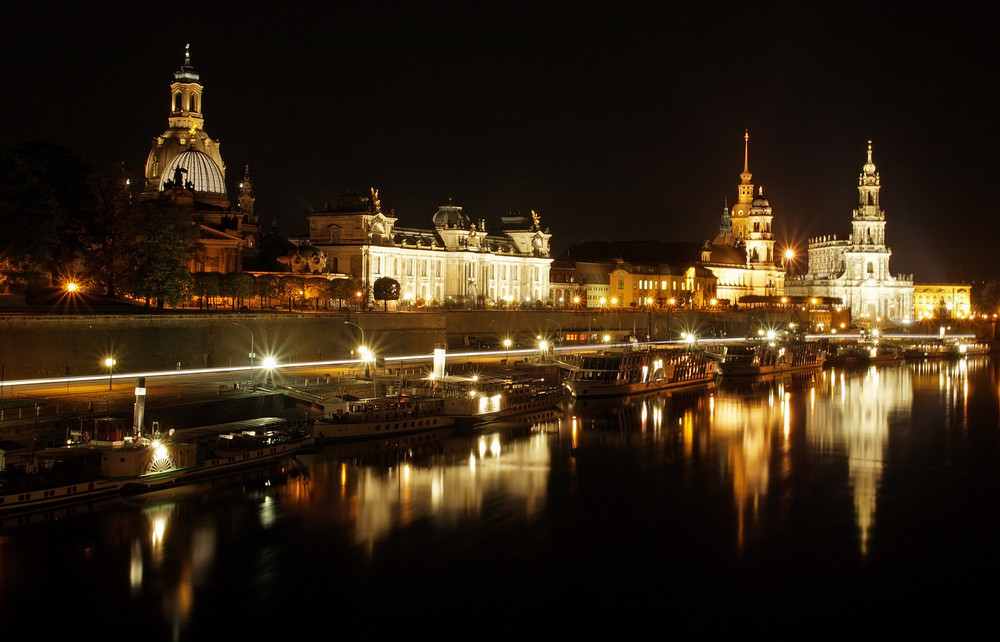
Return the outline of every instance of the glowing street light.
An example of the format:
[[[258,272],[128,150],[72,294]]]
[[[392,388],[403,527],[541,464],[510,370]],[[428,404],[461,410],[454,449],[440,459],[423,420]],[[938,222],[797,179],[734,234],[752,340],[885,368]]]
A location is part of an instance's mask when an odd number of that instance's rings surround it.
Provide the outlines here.
[[[267,384],[272,384],[272,370],[276,367],[277,363],[276,358],[270,355],[268,355],[263,358],[262,363],[262,367],[267,371],[266,380]]]
[[[509,350],[512,343],[512,342],[510,338],[506,338],[503,340],[503,344],[506,350],[506,362],[509,363]]]
[[[109,368],[109,391],[112,390],[113,376],[113,369],[116,364],[116,361],[113,357],[113,352],[111,357],[106,358],[104,362],[105,366]]]

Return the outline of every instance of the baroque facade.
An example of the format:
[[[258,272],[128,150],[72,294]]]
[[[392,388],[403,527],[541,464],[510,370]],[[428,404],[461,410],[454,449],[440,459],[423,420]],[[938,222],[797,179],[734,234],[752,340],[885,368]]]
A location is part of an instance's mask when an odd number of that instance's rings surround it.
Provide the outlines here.
[[[859,202],[853,212],[851,233],[847,239],[837,239],[836,235],[818,237],[810,240],[808,247],[808,268],[806,274],[786,283],[786,290],[789,295],[836,297],[841,299],[844,306],[851,309],[851,319],[872,322],[910,319],[913,312],[914,285],[912,275],[893,276],[888,268],[892,251],[886,243],[886,217],[880,203],[880,177],[872,158],[872,142],[868,141],[867,157],[858,181]]]
[[[538,215],[503,217],[498,233],[487,233],[485,221],[472,222],[460,206],[444,205],[433,215],[431,229],[398,227],[396,214],[382,212],[377,190],[371,189],[371,196],[347,195],[333,205],[308,215],[310,245],[326,253],[328,270],[347,274],[359,285],[364,296],[370,299],[373,285],[379,278],[388,277],[400,283],[400,300],[427,304],[451,302],[464,305],[489,306],[548,300],[549,296],[550,232],[541,227]]]
[[[145,180],[142,198],[151,199],[166,197],[179,206],[189,210],[199,227],[200,250],[189,265],[190,272],[210,272],[226,273],[242,271],[244,257],[256,253],[260,230],[254,208],[255,198],[247,166],[240,185],[236,210],[231,206],[226,184],[226,167],[221,154],[219,141],[211,138],[204,130],[203,91],[199,74],[192,68],[189,47],[185,51],[184,65],[174,74],[174,82],[170,85],[171,98],[167,129],[153,140],[145,165]]]

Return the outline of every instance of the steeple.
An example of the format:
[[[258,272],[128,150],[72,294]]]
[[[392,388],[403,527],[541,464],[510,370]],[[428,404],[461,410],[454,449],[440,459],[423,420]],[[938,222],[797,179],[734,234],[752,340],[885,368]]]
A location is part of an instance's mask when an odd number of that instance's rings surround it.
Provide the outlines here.
[[[249,165],[246,165],[244,176],[239,186],[238,206],[241,212],[250,217],[252,222],[256,223],[256,217],[254,214],[254,207],[255,197],[249,171]]]
[[[199,75],[191,65],[190,48],[189,43],[185,49],[184,65],[174,75],[175,80],[171,87],[171,112],[169,120],[169,128],[183,129],[188,131],[190,137],[194,138],[196,130],[203,128],[202,101],[203,86],[199,82]]]
[[[867,158],[859,178],[859,207],[854,216],[869,219],[884,219],[884,215],[879,208],[880,177],[872,158],[872,141],[868,140]]]
[[[737,238],[748,238],[749,229],[747,219],[754,197],[754,186],[751,182],[752,175],[749,169],[749,133],[747,129],[744,136],[744,168],[740,175],[741,182],[738,186],[738,196],[736,204],[731,208],[731,220],[733,236]]]
[[[748,164],[748,156],[749,136],[748,129],[745,132],[745,150],[744,167],[743,171],[740,175],[742,184],[749,184],[752,177],[752,175],[749,171]]]
[[[728,203],[726,202],[723,210],[721,222],[719,228],[719,237],[724,243],[726,239],[732,239],[733,233]]]

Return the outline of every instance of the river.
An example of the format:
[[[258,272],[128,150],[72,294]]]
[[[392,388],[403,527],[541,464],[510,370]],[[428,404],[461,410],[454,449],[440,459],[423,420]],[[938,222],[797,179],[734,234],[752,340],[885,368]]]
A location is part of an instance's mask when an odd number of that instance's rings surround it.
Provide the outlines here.
[[[730,384],[641,399],[568,403],[561,416],[546,422],[497,424],[475,434],[431,433],[393,447],[370,442],[329,448],[235,477],[4,522],[0,531],[0,619],[7,633],[22,629],[47,637],[63,634],[142,640],[269,639],[290,635],[326,640],[344,635],[457,638],[541,635],[615,636],[744,633],[775,636],[900,635],[935,630],[974,634],[993,612],[992,582],[1000,569],[1000,417],[998,363],[984,356],[953,362],[930,361],[863,370],[825,370],[812,375],[741,385]]]

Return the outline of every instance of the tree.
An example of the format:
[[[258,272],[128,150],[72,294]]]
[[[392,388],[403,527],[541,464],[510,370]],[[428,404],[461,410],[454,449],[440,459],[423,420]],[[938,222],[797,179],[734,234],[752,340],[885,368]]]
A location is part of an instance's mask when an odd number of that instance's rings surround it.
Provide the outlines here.
[[[982,287],[973,287],[972,294],[975,300],[975,309],[983,313],[992,315],[1000,311],[1000,280],[995,279],[988,282]]]
[[[211,301],[213,297],[218,296],[221,292],[221,283],[218,273],[210,272],[199,272],[192,275],[193,278],[191,294],[199,298],[199,309],[205,308],[207,302],[209,309],[211,306]]]
[[[279,292],[280,278],[272,274],[259,275],[255,280],[255,290],[260,299],[261,310],[265,309],[265,303],[270,306],[270,298],[278,296]]]
[[[128,267],[123,263],[124,255],[123,249],[131,240],[136,230],[133,224],[136,216],[133,207],[133,195],[130,188],[130,181],[123,162],[105,166],[99,171],[95,181],[97,202],[95,213],[84,234],[87,242],[85,261],[87,272],[92,279],[101,284],[107,296],[112,297],[117,295],[119,280]]]
[[[136,234],[124,252],[126,263],[131,269],[126,275],[125,291],[134,296],[146,299],[147,304],[154,298],[161,309],[165,303],[175,306],[181,304],[194,283],[189,270],[189,262],[196,252],[199,244],[198,231],[187,212],[177,207],[164,198],[155,200],[138,203],[133,209],[137,216],[134,229]]]
[[[70,274],[74,262],[80,257],[84,244],[84,229],[94,214],[94,197],[87,184],[88,167],[76,155],[58,146],[43,144],[22,144],[14,147],[0,159],[0,287],[22,286],[34,283],[52,284],[53,277]]]
[[[239,272],[224,274],[221,279],[222,294],[232,299],[233,310],[238,308],[237,301],[242,305],[242,300],[252,296],[254,289],[254,276]]]
[[[351,279],[336,279],[331,282],[331,298],[338,299],[340,311],[343,309],[343,302],[346,300],[353,300],[357,291],[357,286]]]
[[[304,278],[296,276],[282,276],[279,282],[279,295],[288,299],[289,312],[294,310],[294,300],[303,295],[304,285]]]
[[[400,285],[398,281],[389,277],[381,277],[375,281],[373,288],[373,295],[376,301],[381,300],[384,302],[384,308],[387,312],[387,304],[389,300],[397,301],[400,297]]]
[[[324,304],[324,309],[328,307],[328,302],[331,297],[331,283],[328,279],[319,277],[310,277],[305,279],[304,286],[305,296],[307,300],[313,300],[314,304],[314,309],[318,309],[318,304],[321,299]]]

